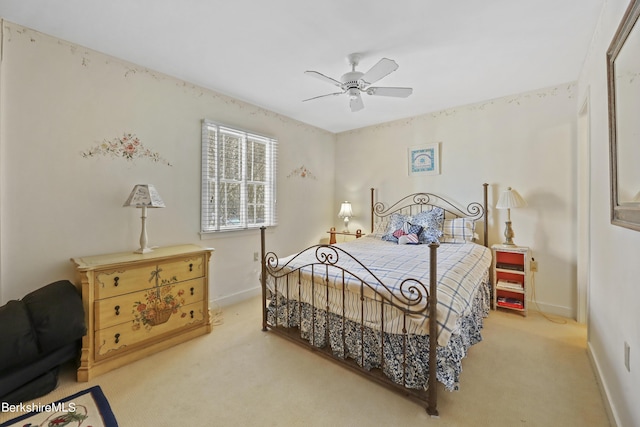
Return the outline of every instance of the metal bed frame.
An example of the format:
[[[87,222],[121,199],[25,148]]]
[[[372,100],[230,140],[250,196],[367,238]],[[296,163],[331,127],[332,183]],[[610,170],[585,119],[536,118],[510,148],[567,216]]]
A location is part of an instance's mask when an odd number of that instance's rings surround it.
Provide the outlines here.
[[[320,347],[316,346],[315,327],[316,309],[312,309],[313,319],[310,341],[303,337],[299,328],[278,324],[277,315],[274,322],[268,322],[267,302],[272,295],[267,286],[267,276],[273,276],[275,284],[275,294],[279,292],[278,283],[282,283],[282,294],[289,296],[289,284],[291,280],[300,281],[301,269],[306,268],[312,271],[312,289],[317,286],[327,288],[327,302],[329,290],[325,283],[328,269],[338,269],[342,275],[342,292],[345,293],[345,277],[352,277],[360,281],[360,300],[364,301],[365,286],[376,294],[381,304],[380,334],[384,334],[384,304],[390,305],[401,311],[405,326],[408,316],[427,312],[430,319],[436,319],[437,295],[437,243],[430,244],[430,276],[428,285],[409,277],[403,280],[400,286],[400,295],[393,295],[387,286],[383,283],[364,265],[340,247],[323,244],[311,246],[292,257],[294,259],[306,253],[314,253],[314,260],[306,265],[292,269],[287,268],[290,262],[280,266],[277,255],[272,252],[266,252],[265,227],[261,227],[261,243],[262,263],[261,274],[262,296],[262,330],[275,333],[305,347],[417,402],[426,406],[427,414],[438,417],[437,400],[437,322],[429,322],[429,370],[428,385],[426,390],[405,387],[406,378],[403,372],[403,384],[396,383],[384,374],[384,347],[381,352],[380,368],[366,369],[355,360],[334,354],[329,344],[329,326],[324,327],[327,345]],[[463,210],[440,196],[430,193],[415,193],[404,197],[387,208],[384,203],[374,201],[374,189],[371,187],[371,232],[375,231],[375,219],[381,220],[395,213],[415,214],[436,206],[445,210],[445,218],[468,218],[483,222],[483,245],[488,247],[487,232],[487,183],[483,187],[483,203],[472,202]],[[354,261],[374,279],[366,282],[356,274],[341,267],[340,260],[346,258]],[[407,359],[406,345],[407,335],[406,328],[403,328],[403,367],[406,367]],[[342,340],[345,340],[344,323],[344,304],[340,313],[332,313],[342,315]],[[360,353],[364,360],[364,340],[361,334]],[[364,331],[364,314],[361,315],[360,330]],[[385,294],[374,289],[387,289]],[[289,297],[285,309],[289,313]],[[327,303],[325,313],[331,312]],[[382,338],[380,346],[385,346]],[[301,308],[298,312],[302,317]],[[302,324],[301,317],[298,324]]]

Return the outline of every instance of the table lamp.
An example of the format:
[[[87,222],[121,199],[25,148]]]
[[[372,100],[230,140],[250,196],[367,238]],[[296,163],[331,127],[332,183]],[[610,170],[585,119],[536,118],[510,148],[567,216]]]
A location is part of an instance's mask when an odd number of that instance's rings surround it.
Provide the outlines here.
[[[341,204],[341,207],[338,216],[339,217],[344,219],[345,230],[343,231],[348,232],[348,228],[349,218],[353,216],[353,213],[351,203],[347,201],[346,201]]]
[[[518,192],[509,187],[504,191],[500,195],[496,208],[499,209],[507,209],[507,220],[505,223],[505,232],[504,230],[505,241],[502,245],[509,246],[515,246],[513,239],[514,235],[515,235],[511,226],[510,211],[511,208],[527,207],[526,201],[522,198]]]
[[[133,253],[142,253],[142,254],[151,252],[154,250],[147,246],[148,241],[146,229],[146,212],[147,208],[164,208],[165,205],[154,186],[146,184],[139,184],[134,186],[132,191],[125,203],[122,207],[132,207],[141,208],[142,229],[140,237],[140,248]]]

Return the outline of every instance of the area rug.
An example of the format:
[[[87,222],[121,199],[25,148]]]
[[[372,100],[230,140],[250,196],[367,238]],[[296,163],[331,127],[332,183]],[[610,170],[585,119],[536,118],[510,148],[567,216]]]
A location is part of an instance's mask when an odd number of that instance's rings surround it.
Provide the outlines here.
[[[81,426],[102,427],[119,427],[106,397],[99,386],[95,386],[49,404],[29,403],[14,405],[2,408],[4,412],[18,412],[31,411],[25,414],[1,424],[0,427],[48,427],[52,426],[61,427],[77,427]]]

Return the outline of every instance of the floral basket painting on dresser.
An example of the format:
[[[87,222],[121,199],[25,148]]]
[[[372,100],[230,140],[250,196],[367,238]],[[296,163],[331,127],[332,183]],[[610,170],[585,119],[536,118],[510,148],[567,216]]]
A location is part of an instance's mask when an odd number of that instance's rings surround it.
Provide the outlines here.
[[[138,301],[134,303],[133,310],[134,321],[133,322],[133,329],[138,330],[143,326],[148,329],[167,322],[172,314],[177,314],[185,302],[184,297],[184,289],[174,290],[175,286],[167,285],[159,288],[148,290],[145,297],[145,301]],[[181,317],[185,317],[186,313],[181,313]]]

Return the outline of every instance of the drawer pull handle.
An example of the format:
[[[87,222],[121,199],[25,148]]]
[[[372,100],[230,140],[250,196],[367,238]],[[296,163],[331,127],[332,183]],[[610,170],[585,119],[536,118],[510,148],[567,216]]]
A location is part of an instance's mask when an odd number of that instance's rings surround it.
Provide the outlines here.
[[[189,271],[192,272],[193,270],[193,263],[190,263],[189,266]]]
[[[115,277],[114,278],[114,285],[116,288],[119,284],[119,277],[117,276]]]
[[[190,290],[191,296],[195,295],[194,294],[194,287],[191,287]]]
[[[194,311],[192,310],[191,309],[190,314],[191,319],[195,318],[194,317]]]
[[[113,308],[115,309],[115,314],[118,315],[120,314],[120,307],[121,306],[117,305]]]
[[[115,343],[117,344],[119,343],[120,333],[116,333],[115,336]]]

